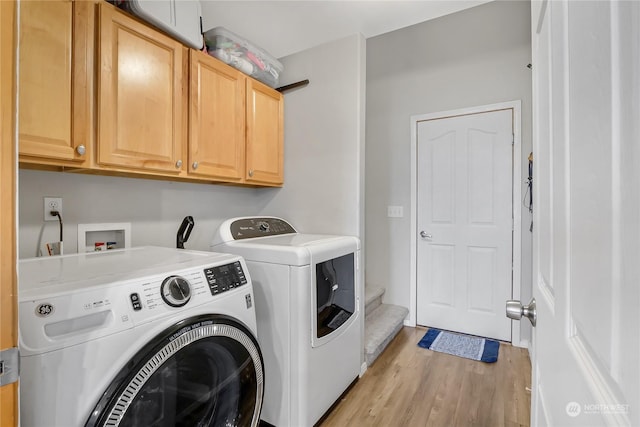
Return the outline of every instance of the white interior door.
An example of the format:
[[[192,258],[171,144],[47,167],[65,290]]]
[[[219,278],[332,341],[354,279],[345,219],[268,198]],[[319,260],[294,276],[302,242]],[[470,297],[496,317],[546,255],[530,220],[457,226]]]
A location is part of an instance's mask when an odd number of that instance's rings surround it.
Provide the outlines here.
[[[512,181],[513,109],[507,109],[418,122],[417,137],[418,164],[417,171],[417,229],[419,234],[417,244],[417,324],[510,341],[511,337],[511,322],[504,316],[504,300],[510,298],[512,290]]]
[[[532,378],[532,426],[572,426],[640,425],[640,319],[638,308],[640,300],[640,126],[640,2],[574,1],[532,2],[535,189],[533,291],[537,304],[537,326],[533,329]]]

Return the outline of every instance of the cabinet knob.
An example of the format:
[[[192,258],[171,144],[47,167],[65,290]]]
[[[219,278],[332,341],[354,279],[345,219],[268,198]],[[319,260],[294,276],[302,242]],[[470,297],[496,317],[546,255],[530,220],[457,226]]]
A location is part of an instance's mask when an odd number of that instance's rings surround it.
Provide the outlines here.
[[[248,173],[249,177],[253,177],[254,173],[254,170],[252,169],[250,169]]]
[[[194,170],[198,168],[198,162],[193,162],[192,167]]]
[[[83,145],[79,145],[76,149],[77,154],[81,156],[83,156],[85,154],[86,150],[85,146]]]
[[[178,160],[175,165],[176,168],[178,169],[182,167],[182,160]]]

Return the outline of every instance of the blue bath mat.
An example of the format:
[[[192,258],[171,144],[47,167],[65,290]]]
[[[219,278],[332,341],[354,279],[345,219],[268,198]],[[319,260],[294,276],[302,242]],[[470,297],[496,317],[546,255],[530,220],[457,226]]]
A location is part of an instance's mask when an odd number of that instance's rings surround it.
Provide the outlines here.
[[[417,346],[435,351],[449,354],[474,360],[490,363],[496,362],[498,358],[499,348],[499,342],[494,340],[472,336],[461,334],[446,332],[436,329],[429,329]]]

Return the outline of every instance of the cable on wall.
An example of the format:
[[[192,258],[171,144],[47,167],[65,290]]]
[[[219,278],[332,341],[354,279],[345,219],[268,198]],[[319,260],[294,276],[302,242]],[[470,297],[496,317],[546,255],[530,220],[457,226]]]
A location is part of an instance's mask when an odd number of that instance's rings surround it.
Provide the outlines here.
[[[59,211],[53,210],[49,212],[50,214],[57,217],[59,222],[59,242],[52,244],[47,243],[46,246],[49,255],[63,255],[63,220],[61,215]]]

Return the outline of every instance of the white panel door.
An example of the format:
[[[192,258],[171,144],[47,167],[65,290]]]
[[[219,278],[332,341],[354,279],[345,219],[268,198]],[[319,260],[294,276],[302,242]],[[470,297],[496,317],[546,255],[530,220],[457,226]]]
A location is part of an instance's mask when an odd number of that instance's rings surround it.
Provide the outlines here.
[[[417,229],[419,234],[417,244],[417,324],[510,341],[511,337],[511,322],[504,316],[504,300],[510,298],[512,290],[512,176],[513,109],[507,109],[418,122],[417,137],[418,152]]]
[[[533,329],[532,378],[532,426],[571,426],[640,425],[640,319],[638,308],[640,301],[640,124],[640,2],[579,2],[559,1],[532,2],[533,99],[534,105],[533,130],[535,173],[533,292],[537,305],[537,326]]]

